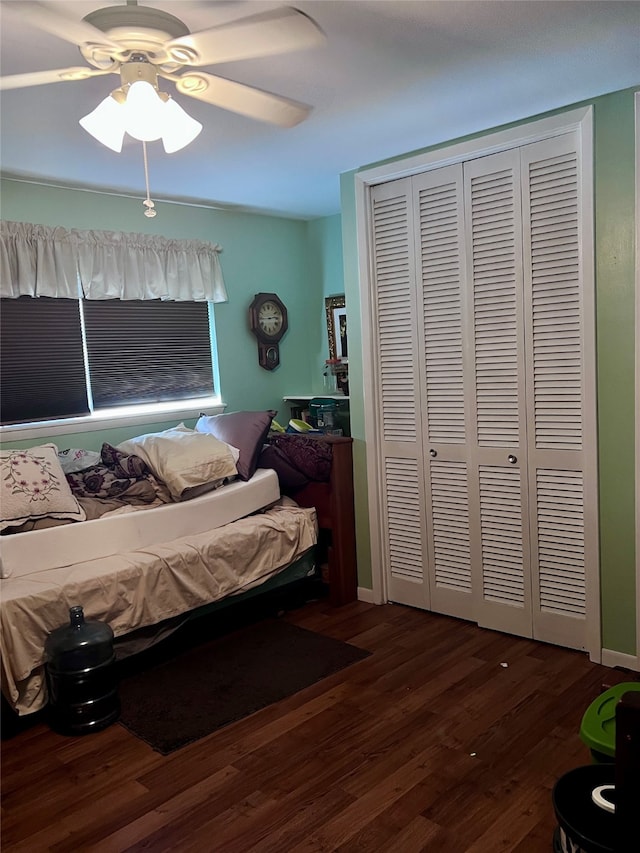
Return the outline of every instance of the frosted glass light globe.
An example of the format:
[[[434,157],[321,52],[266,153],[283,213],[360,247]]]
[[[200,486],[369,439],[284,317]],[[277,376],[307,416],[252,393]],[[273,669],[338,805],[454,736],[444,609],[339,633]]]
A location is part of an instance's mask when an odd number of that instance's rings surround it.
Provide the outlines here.
[[[150,141],[157,140],[162,136],[165,124],[165,104],[160,98],[155,88],[149,83],[145,81],[137,81],[130,85],[125,103],[123,107],[125,117],[124,122],[126,132],[131,136],[142,141]]]

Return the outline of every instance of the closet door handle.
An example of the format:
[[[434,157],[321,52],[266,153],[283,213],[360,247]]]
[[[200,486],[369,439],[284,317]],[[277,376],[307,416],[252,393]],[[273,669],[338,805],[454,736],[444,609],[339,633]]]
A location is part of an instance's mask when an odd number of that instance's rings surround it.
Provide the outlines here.
[[[517,457],[514,455],[509,455],[508,458],[508,462],[511,464],[516,464],[517,462]]]
[[[430,451],[429,452],[431,457],[434,458],[437,456],[437,451],[434,449],[430,449]]]

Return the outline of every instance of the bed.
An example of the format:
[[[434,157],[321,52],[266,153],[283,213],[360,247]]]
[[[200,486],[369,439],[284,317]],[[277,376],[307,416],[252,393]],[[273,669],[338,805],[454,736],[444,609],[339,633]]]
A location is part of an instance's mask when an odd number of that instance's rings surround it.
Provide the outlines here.
[[[0,623],[0,650],[2,657],[2,693],[11,708],[22,716],[40,710],[47,702],[43,671],[43,646],[48,632],[67,622],[69,606],[82,603],[87,618],[108,622],[117,638],[125,638],[145,627],[159,625],[219,601],[306,576],[323,560],[327,561],[330,598],[336,604],[355,598],[355,548],[334,533],[322,557],[317,556],[318,514],[311,502],[283,496],[306,488],[298,482],[293,489],[270,455],[269,434],[272,412],[244,413],[201,418],[193,431],[178,425],[180,450],[171,452],[170,472],[154,457],[157,447],[143,436],[109,449],[107,456],[118,459],[118,476],[132,473],[130,458],[141,459],[152,472],[154,499],[141,506],[139,502],[110,509],[99,518],[90,517],[88,497],[74,493],[77,506],[70,503],[45,507],[60,519],[46,514],[23,521],[19,507],[9,534],[0,537],[2,564]],[[229,460],[192,476],[193,467],[179,458],[185,438],[197,442],[195,433],[212,437],[231,448],[234,474],[230,474]],[[345,439],[338,453],[330,446],[330,465],[324,473],[327,500],[333,485],[351,474],[350,439]],[[68,484],[80,475],[80,490],[98,486],[113,492],[113,481],[95,476],[94,465],[63,476]],[[118,498],[132,489],[123,476]],[[115,498],[112,494],[103,501],[112,507]],[[337,582],[344,571],[351,580]],[[55,452],[49,446],[47,459]]]

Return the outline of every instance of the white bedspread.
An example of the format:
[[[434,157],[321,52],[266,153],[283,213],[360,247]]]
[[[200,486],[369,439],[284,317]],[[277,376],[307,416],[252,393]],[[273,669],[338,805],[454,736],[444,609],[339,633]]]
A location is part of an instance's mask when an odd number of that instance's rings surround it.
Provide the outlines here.
[[[2,690],[9,703],[21,714],[34,712],[46,704],[43,663],[44,640],[50,631],[68,622],[69,607],[78,604],[83,606],[86,618],[104,621],[120,636],[256,586],[285,568],[317,542],[317,527],[315,509],[276,506],[262,513],[238,520],[215,529],[132,551],[0,581],[1,602],[0,647],[2,658]]]

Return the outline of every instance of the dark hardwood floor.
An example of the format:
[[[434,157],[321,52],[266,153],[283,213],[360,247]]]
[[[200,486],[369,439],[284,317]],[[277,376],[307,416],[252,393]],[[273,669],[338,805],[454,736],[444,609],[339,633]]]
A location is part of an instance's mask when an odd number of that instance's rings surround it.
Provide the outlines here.
[[[550,792],[558,776],[590,759],[578,735],[582,713],[604,686],[630,679],[628,673],[591,664],[585,654],[496,633],[453,619],[394,605],[377,606],[357,603],[334,609],[318,601],[285,614],[284,619],[371,650],[372,656],[285,700],[164,757],[116,723],[102,732],[74,739],[56,735],[41,721],[2,744],[2,850],[6,853],[49,851],[186,851],[233,853],[288,853],[306,851],[353,851],[477,853],[542,853],[551,850],[555,822]]]

